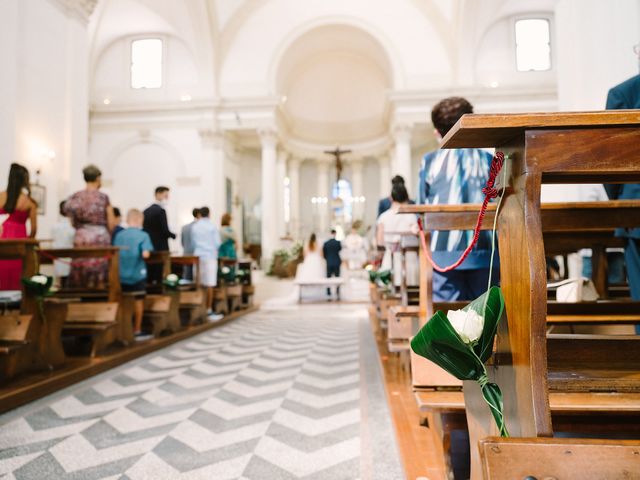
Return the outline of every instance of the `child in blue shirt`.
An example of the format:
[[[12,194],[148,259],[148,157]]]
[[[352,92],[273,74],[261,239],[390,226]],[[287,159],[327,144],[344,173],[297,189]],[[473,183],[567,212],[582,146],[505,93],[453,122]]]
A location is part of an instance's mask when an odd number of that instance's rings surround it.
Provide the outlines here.
[[[142,333],[143,301],[146,289],[147,269],[144,260],[149,257],[153,247],[150,237],[142,228],[144,218],[142,212],[136,209],[132,209],[128,211],[126,220],[128,227],[118,233],[114,240],[114,245],[120,247],[120,276],[122,291],[139,293],[135,297],[134,320],[134,333],[137,342],[152,337]]]

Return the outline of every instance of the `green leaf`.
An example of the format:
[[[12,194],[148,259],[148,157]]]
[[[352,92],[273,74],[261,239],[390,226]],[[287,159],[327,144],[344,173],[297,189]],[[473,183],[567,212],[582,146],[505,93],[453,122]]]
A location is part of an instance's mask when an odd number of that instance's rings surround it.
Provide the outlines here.
[[[485,372],[484,366],[473,351],[471,346],[465,344],[456,332],[443,312],[438,311],[421,329],[411,342],[411,348],[417,354],[426,358],[435,363],[460,380],[478,380]]]
[[[502,437],[508,437],[509,435],[505,422],[503,410],[503,395],[498,385],[494,383],[486,383],[481,388],[482,394],[486,402],[489,406],[490,410]]]
[[[483,331],[474,348],[475,353],[484,364],[491,357],[495,335],[497,331],[497,327],[504,311],[504,298],[499,287],[491,287],[487,292],[479,297],[463,308],[464,311],[473,310],[483,316],[484,320]]]

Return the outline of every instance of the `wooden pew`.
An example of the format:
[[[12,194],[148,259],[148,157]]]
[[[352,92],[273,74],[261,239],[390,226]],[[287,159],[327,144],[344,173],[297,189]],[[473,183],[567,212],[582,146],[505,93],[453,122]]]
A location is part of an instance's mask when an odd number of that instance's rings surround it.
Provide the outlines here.
[[[242,304],[242,285],[235,281],[229,282],[225,279],[221,273],[223,268],[228,268],[235,272],[237,268],[237,259],[221,257],[218,259],[219,283],[217,289],[224,289],[226,298],[228,303],[227,306],[227,310],[230,314],[240,309]]]
[[[19,369],[19,352],[27,346],[29,342],[27,336],[32,317],[32,315],[6,314],[0,316],[0,381],[5,381],[14,377]]]
[[[475,147],[496,147],[508,154],[506,194],[498,220],[498,231],[501,259],[501,279],[507,314],[499,326],[493,365],[488,371],[490,380],[499,384],[504,394],[504,411],[507,425],[513,437],[530,437],[532,445],[553,434],[549,395],[550,388],[564,388],[590,395],[591,388],[624,388],[626,392],[640,393],[640,383],[636,377],[622,378],[618,376],[624,369],[599,369],[593,377],[587,376],[576,357],[566,358],[566,349],[586,354],[585,345],[594,353],[584,364],[587,368],[600,361],[622,366],[627,358],[636,361],[637,342],[625,338],[612,347],[610,338],[579,339],[546,339],[547,299],[545,254],[543,244],[543,231],[599,230],[605,228],[640,226],[640,201],[595,202],[584,204],[558,205],[556,212],[540,207],[540,183],[594,182],[601,183],[640,182],[640,151],[636,148],[640,141],[640,113],[632,111],[617,112],[505,115],[465,115],[447,135],[443,143],[444,148]],[[478,448],[479,442],[495,433],[497,429],[475,382],[465,382],[464,391],[467,420],[472,448],[471,479],[483,478],[483,468]],[[568,448],[573,442],[557,439],[556,448],[538,449],[537,462],[543,465]],[[624,464],[624,449],[613,448],[607,461],[616,468]],[[509,440],[497,439],[492,447],[508,448]]]
[[[199,269],[200,261],[198,256],[171,256],[170,260],[172,272],[178,270],[181,277],[184,267],[192,267],[194,278],[193,284],[179,286],[179,313],[182,325],[188,326],[201,323],[207,311],[206,300],[206,293],[201,286],[200,281]]]
[[[180,315],[180,292],[176,289],[167,288],[163,283],[162,285],[148,286],[147,294],[145,298],[145,305],[143,321],[151,323],[153,335],[157,337],[163,334],[176,332],[181,328]],[[153,251],[145,261],[146,265],[162,265],[162,275],[163,281],[171,272],[171,256],[169,251]]]
[[[90,355],[95,356],[103,352],[105,348],[116,341],[126,344],[132,340],[126,337],[129,330],[123,323],[130,321],[128,315],[120,306],[122,297],[119,274],[119,248],[110,246],[86,247],[64,249],[36,249],[39,264],[50,264],[57,258],[81,259],[86,258],[104,258],[108,260],[108,275],[107,284],[102,288],[61,288],[52,296],[60,302],[66,304],[67,314],[62,330],[62,335],[70,337],[91,337]],[[90,302],[91,307],[84,306],[83,302]]]
[[[243,308],[250,308],[253,304],[253,298],[255,294],[255,287],[252,281],[252,270],[251,265],[252,263],[250,259],[248,260],[238,260],[238,273],[243,272],[240,282],[242,286],[242,304]]]

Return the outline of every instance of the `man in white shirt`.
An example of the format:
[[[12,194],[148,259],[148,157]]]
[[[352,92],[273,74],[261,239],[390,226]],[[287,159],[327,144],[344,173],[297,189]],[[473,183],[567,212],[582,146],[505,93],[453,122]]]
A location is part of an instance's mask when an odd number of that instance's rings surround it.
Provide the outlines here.
[[[200,280],[203,286],[207,287],[207,299],[208,317],[209,321],[217,321],[224,317],[222,315],[214,313],[212,309],[214,294],[214,289],[217,285],[218,256],[218,252],[221,242],[219,230],[216,226],[210,219],[210,211],[208,207],[202,207],[200,210],[200,218],[194,224],[191,229],[191,244],[193,248],[194,255],[198,256],[200,260]]]

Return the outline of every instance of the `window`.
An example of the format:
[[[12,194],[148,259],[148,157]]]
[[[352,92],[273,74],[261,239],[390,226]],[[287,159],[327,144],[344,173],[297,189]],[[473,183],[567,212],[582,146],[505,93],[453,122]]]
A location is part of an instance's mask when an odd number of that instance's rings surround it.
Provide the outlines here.
[[[550,23],[548,19],[524,19],[515,21],[516,59],[517,71],[544,71],[551,69]]]
[[[162,65],[163,47],[161,39],[151,39],[146,39],[134,40],[131,45],[131,85],[133,89],[150,88],[160,88],[162,85]]]
[[[348,222],[352,220],[352,190],[350,182],[344,179],[340,179],[333,185],[332,192],[332,205],[335,219],[341,218]]]

